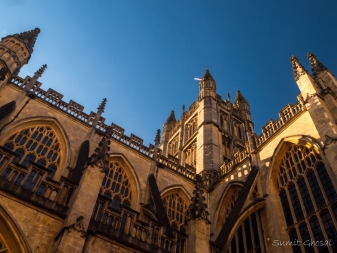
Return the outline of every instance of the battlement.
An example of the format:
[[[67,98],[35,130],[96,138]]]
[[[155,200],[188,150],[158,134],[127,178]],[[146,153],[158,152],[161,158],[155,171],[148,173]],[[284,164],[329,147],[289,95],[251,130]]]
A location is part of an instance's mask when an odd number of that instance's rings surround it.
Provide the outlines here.
[[[269,122],[262,127],[262,134],[259,136],[255,136],[255,139],[257,147],[261,146],[263,144],[277,132],[282,128],[293,118],[301,113],[304,109],[303,105],[300,99],[299,100],[296,104],[292,106],[290,103],[285,106],[279,113],[279,117],[280,118],[275,121],[271,119]]]

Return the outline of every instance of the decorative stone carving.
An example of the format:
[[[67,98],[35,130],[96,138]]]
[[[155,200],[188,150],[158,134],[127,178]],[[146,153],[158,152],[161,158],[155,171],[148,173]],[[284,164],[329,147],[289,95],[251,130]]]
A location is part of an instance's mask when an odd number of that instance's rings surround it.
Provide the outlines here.
[[[294,56],[291,56],[290,62],[292,63],[293,73],[294,71],[294,78],[296,82],[300,77],[301,76],[307,73],[307,72],[304,68],[300,63],[298,59]]]
[[[205,220],[207,224],[211,224],[208,218],[209,212],[206,210],[207,206],[205,203],[204,205],[205,197],[201,195],[205,192],[200,188],[203,186],[203,180],[201,176],[202,175],[196,175],[195,184],[195,189],[193,192],[194,196],[191,198],[192,203],[189,207],[187,213],[187,219],[188,221],[197,219],[201,219]]]
[[[110,147],[109,146],[111,143],[110,139],[109,139],[111,135],[111,127],[108,127],[105,135],[100,142],[98,147],[95,150],[94,154],[91,155],[88,159],[86,167],[90,165],[92,166],[96,165],[97,166],[101,169],[102,172],[106,172],[108,168],[108,152],[110,151]]]
[[[322,72],[327,69],[321,62],[317,60],[315,55],[310,52],[307,55],[308,60],[309,60],[312,71],[315,77]]]

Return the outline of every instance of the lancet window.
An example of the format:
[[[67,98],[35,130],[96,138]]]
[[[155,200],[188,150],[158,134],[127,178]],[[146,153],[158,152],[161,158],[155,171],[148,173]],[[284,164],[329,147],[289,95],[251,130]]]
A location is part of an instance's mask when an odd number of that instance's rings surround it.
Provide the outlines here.
[[[187,212],[188,204],[184,198],[178,193],[174,192],[174,193],[167,194],[167,195],[163,197],[163,202],[166,209],[167,215],[170,221],[171,226],[178,230],[183,231],[185,231],[186,211]]]
[[[244,221],[241,225],[237,230],[229,245],[227,253],[241,253],[245,252],[254,253],[261,253],[262,251],[261,247],[263,247],[263,241],[261,225],[260,221],[259,212],[257,211],[244,220]]]
[[[171,155],[174,156],[175,154],[178,150],[179,139],[178,136],[174,138],[170,143],[170,150],[169,150]]]
[[[196,166],[196,142],[191,145],[184,151],[185,155],[185,163],[194,167]]]
[[[34,162],[49,170],[49,177],[52,179],[57,169],[60,165],[60,143],[55,133],[50,126],[34,126],[33,127],[29,127],[19,131],[12,135],[5,143],[4,147],[9,150],[15,152],[17,155],[16,162],[21,164],[27,166],[29,162]]]
[[[329,176],[326,168],[320,155],[312,146],[298,145],[290,145],[287,149],[280,164],[278,179],[279,193],[280,200],[282,205],[288,233],[291,240],[297,240],[302,241],[311,240],[323,242],[326,240],[333,244],[329,247],[320,245],[317,248],[318,252],[337,252],[337,194]],[[293,252],[316,252],[314,247],[304,244],[293,246]]]
[[[194,117],[193,119],[189,121],[186,125],[186,135],[185,139],[188,140],[197,130],[197,117]]]

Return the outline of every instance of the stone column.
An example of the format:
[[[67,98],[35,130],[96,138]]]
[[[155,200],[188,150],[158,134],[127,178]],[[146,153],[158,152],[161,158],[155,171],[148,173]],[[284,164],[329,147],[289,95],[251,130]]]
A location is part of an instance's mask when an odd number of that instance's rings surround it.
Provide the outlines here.
[[[195,190],[193,191],[194,195],[191,200],[192,204],[188,207],[187,218],[188,222],[187,231],[188,238],[187,245],[187,252],[196,253],[210,253],[209,234],[210,236],[210,222],[208,219],[209,214],[207,210],[207,205],[203,203],[206,199],[203,195],[204,192],[202,188],[203,186],[203,180],[201,176],[197,174],[195,182]]]
[[[189,222],[187,229],[188,240],[187,243],[187,252],[192,253],[210,253],[209,236],[210,226],[205,220],[201,219],[194,219]]]
[[[73,195],[69,205],[69,210],[67,218],[65,220],[63,227],[57,236],[54,251],[56,253],[81,253],[85,244],[87,232],[94,207],[99,193],[103,178],[104,178],[108,163],[108,154],[110,142],[107,137],[103,137],[102,141],[100,142],[99,147],[95,149],[95,153],[88,159],[86,168],[83,173],[78,187]],[[107,136],[110,132],[107,130]]]

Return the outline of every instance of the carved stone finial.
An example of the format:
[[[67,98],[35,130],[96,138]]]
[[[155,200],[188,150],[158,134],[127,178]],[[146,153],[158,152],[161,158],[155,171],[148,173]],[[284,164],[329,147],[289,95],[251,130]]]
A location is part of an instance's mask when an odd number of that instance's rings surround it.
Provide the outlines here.
[[[108,168],[108,153],[110,149],[109,145],[111,144],[110,138],[112,129],[110,125],[106,131],[105,135],[99,143],[98,147],[96,148],[94,152],[88,159],[86,167],[90,165],[93,166],[95,165],[100,168],[102,172],[106,172]]]
[[[35,28],[34,30],[24,32],[17,34],[7,36],[4,38],[11,37],[15,37],[23,41],[27,46],[30,52],[33,52],[33,50],[37,37],[40,32],[40,30],[39,28]]]
[[[208,218],[209,212],[206,210],[207,206],[204,202],[205,201],[205,197],[201,195],[205,192],[201,189],[201,188],[203,184],[203,180],[201,176],[202,175],[196,175],[195,184],[195,189],[193,192],[193,196],[191,200],[192,204],[190,204],[190,205],[187,212],[187,219],[188,221],[197,219],[201,219],[205,220],[207,224],[211,224]]]
[[[35,76],[40,77],[41,77],[45,70],[46,70],[47,66],[47,64],[43,64],[45,65],[41,65],[43,66],[38,70],[35,72]]]
[[[157,132],[156,136],[154,142],[155,140],[155,144],[156,146],[160,144],[160,129],[158,129]]]
[[[105,112],[104,111],[106,104],[107,100],[105,97],[97,109],[101,111],[101,112]]]
[[[309,60],[312,71],[315,77],[322,72],[327,69],[316,57],[313,53],[309,52],[307,55],[308,60]]]
[[[300,63],[298,59],[294,56],[291,56],[290,62],[292,63],[293,73],[294,71],[294,78],[296,82],[300,77],[301,76],[308,73]]]
[[[207,68],[202,79],[203,80],[213,80],[214,82],[214,79],[210,73],[209,69]]]
[[[2,67],[0,70],[0,81],[4,81],[5,78],[7,73],[8,73],[8,71],[6,67]]]
[[[182,108],[182,113],[186,112],[185,111],[185,105],[183,105]]]
[[[171,123],[175,123],[176,121],[174,110],[175,109],[172,109],[170,114],[168,118],[165,123],[167,124]]]

